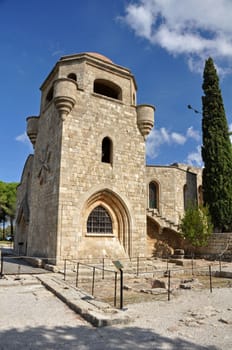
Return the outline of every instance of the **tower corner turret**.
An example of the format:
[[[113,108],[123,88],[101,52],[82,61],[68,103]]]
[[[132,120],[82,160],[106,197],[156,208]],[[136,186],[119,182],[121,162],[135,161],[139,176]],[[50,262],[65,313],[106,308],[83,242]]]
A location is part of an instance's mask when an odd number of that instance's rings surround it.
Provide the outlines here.
[[[39,116],[30,116],[26,118],[27,124],[27,134],[33,146],[34,149],[36,141],[38,130]]]
[[[54,81],[54,102],[56,107],[59,112],[61,119],[64,120],[66,116],[70,113],[74,106],[76,102],[76,96],[77,84],[74,80],[67,78],[61,78]]]
[[[140,131],[145,140],[147,140],[146,139],[154,125],[154,117],[155,107],[151,105],[145,104],[140,104],[142,105],[137,105],[136,109],[137,111],[137,123]]]

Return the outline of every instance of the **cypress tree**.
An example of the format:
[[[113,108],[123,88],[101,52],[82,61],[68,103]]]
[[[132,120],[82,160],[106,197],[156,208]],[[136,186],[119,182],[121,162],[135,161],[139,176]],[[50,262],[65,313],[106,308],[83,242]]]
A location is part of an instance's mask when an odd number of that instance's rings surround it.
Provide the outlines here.
[[[216,232],[228,232],[232,230],[232,148],[229,135],[228,125],[225,113],[223,101],[219,84],[219,79],[212,58],[208,58],[205,64],[202,87],[204,92],[202,99],[203,114],[202,123],[202,135],[203,139],[202,152],[202,157],[204,164],[202,183],[204,204],[208,205],[214,228]]]

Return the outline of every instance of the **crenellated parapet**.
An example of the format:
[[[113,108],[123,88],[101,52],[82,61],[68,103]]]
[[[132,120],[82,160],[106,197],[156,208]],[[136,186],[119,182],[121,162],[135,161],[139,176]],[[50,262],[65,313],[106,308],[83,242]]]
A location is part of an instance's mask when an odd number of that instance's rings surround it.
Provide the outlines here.
[[[76,102],[76,97],[77,83],[73,80],[66,78],[61,78],[54,81],[54,102],[56,107],[59,112],[60,116],[62,120],[65,120],[65,117],[70,113],[74,106]]]
[[[27,134],[33,146],[34,149],[36,141],[36,140],[38,132],[38,128],[39,118],[38,116],[31,116],[26,119],[27,121]]]
[[[151,105],[143,104],[141,105],[137,105],[136,110],[137,108],[137,122],[139,129],[141,133],[145,140],[149,134],[154,125],[154,117],[155,107]]]

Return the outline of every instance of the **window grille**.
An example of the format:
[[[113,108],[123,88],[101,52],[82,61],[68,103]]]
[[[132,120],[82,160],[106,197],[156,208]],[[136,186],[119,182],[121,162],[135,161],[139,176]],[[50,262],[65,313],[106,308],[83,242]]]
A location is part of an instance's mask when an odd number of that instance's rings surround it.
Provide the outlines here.
[[[111,234],[113,233],[112,228],[112,222],[110,217],[108,213],[104,207],[100,206],[98,206],[91,212],[88,218],[87,223],[87,233],[104,234]]]

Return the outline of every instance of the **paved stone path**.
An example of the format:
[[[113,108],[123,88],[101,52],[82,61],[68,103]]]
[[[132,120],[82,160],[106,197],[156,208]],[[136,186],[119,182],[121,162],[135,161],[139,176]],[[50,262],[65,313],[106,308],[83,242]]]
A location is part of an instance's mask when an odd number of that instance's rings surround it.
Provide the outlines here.
[[[2,268],[3,274],[34,274],[45,273],[46,271],[44,269],[31,266],[30,264],[20,258],[15,258],[7,256],[5,256],[3,262],[3,270]]]
[[[21,276],[21,280],[15,280],[13,276],[7,276],[7,281],[5,278],[0,281],[0,350],[40,349],[68,349],[70,343],[75,339],[74,332],[78,329],[80,333],[81,329],[90,331],[93,328],[79,316],[71,310],[51,293],[44,288],[34,276]]]

